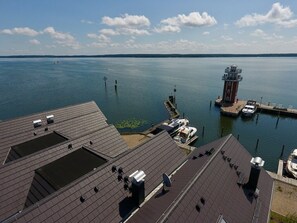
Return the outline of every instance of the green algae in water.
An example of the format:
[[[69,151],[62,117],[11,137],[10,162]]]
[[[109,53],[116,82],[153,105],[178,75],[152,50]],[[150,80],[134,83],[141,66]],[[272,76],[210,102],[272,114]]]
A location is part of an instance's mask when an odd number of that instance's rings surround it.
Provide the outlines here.
[[[133,129],[140,127],[148,122],[145,120],[137,119],[133,118],[131,119],[127,119],[120,122],[114,125],[118,129],[122,129],[126,128]]]

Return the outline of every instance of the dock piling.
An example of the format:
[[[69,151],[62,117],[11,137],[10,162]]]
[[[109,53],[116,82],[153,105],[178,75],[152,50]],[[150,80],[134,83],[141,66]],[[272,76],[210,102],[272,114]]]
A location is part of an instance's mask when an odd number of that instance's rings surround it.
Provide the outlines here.
[[[256,124],[258,124],[259,114],[259,112],[256,116]]]
[[[257,151],[259,142],[259,138],[258,137],[256,144],[255,150]]]
[[[237,138],[238,142],[239,141],[240,135],[238,133]]]
[[[282,148],[280,156],[280,159],[283,159],[283,156],[285,145],[283,145]]]
[[[224,128],[222,128],[221,131],[221,138],[223,136]]]
[[[278,126],[279,120],[279,116],[278,116],[275,128],[279,127]]]
[[[204,137],[205,127],[206,126],[203,126],[202,131],[202,137]]]
[[[212,105],[212,101],[210,99],[209,109],[211,110]]]
[[[115,80],[115,90],[117,93],[117,80]]]

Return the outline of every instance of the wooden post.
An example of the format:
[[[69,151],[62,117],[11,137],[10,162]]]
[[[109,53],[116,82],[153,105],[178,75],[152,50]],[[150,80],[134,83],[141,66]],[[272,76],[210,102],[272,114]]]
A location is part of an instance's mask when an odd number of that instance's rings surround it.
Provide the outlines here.
[[[279,120],[279,116],[278,116],[275,128],[279,127],[278,126]]]
[[[105,75],[103,79],[105,83],[105,89],[107,85],[106,86],[107,77]]]
[[[284,144],[282,147],[281,155],[280,153],[280,159],[283,159],[283,155],[285,146]]]
[[[255,149],[257,152],[259,142],[259,138],[258,138],[256,143],[256,147]]]
[[[115,80],[115,90],[117,93],[117,80]]]
[[[204,137],[205,127],[206,126],[203,126],[202,133],[202,137]]]

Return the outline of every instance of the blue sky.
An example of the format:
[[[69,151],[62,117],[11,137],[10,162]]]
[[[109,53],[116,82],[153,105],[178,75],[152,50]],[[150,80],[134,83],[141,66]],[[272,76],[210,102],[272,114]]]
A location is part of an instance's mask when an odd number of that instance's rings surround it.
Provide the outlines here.
[[[0,0],[0,55],[54,54],[60,55],[134,53],[297,53],[297,1],[243,0],[215,0],[211,1],[191,0],[166,0],[158,1],[154,0],[148,1],[140,0],[136,1],[128,0],[89,0],[83,1],[71,0]]]

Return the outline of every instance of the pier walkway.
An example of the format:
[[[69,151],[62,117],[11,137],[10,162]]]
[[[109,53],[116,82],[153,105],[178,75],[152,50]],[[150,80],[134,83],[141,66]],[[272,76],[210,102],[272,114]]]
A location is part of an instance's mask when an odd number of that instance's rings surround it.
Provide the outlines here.
[[[294,109],[289,107],[287,108],[283,107],[279,107],[271,105],[261,104],[257,101],[257,112],[258,112],[277,115],[281,116],[292,117],[297,118],[297,109]],[[221,114],[228,116],[230,116],[237,117],[240,113],[244,106],[246,105],[247,101],[245,100],[239,100],[232,104],[226,104],[222,103],[222,100],[223,99],[219,98],[215,100],[215,105],[221,107]]]

